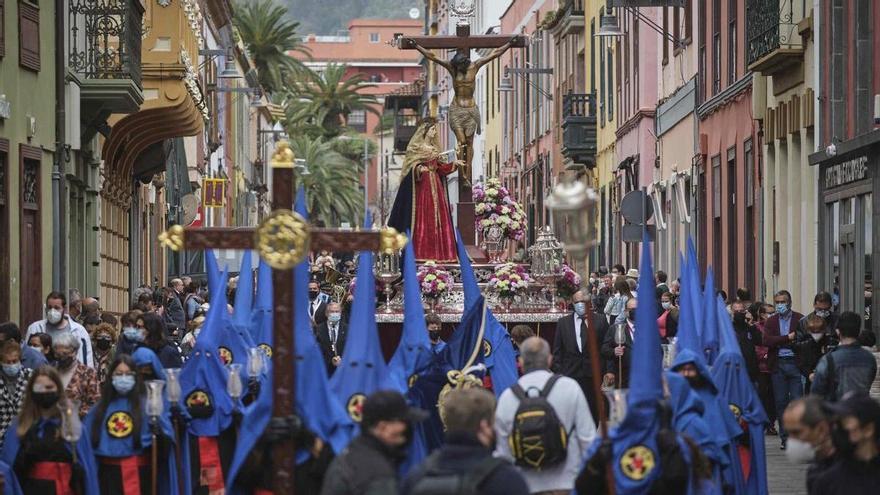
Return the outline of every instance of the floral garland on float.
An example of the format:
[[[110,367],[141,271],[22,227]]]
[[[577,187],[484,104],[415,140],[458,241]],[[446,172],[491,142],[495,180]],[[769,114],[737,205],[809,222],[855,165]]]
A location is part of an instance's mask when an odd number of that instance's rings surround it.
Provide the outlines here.
[[[453,276],[446,270],[441,267],[434,261],[428,261],[418,267],[417,276],[422,296],[429,302],[432,313],[436,313],[436,307],[440,298],[453,287],[454,281]]]
[[[532,280],[524,266],[508,262],[496,266],[494,273],[490,276],[488,284],[491,289],[496,291],[499,297],[503,302],[505,311],[509,312],[514,298],[526,290]]]
[[[558,296],[566,300],[570,299],[579,289],[580,291],[581,278],[567,263],[563,263],[557,270],[560,277],[556,282],[556,289]]]
[[[502,185],[498,178],[490,178],[484,183],[477,183],[473,186],[472,194],[475,205],[476,226],[482,234],[483,242],[491,263],[498,263],[500,255],[505,251],[507,240],[521,241],[525,240],[526,216],[521,205],[513,199],[508,189]]]

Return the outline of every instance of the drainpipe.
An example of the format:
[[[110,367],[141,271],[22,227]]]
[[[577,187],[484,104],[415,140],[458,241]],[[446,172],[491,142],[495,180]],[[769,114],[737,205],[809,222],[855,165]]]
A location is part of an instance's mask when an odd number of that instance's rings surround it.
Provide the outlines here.
[[[65,40],[67,35],[65,27],[65,0],[55,0],[55,56],[54,60],[55,70],[55,91],[56,95],[55,116],[55,151],[51,176],[52,190],[52,289],[66,292],[66,267],[63,260],[66,247],[64,227],[66,211],[64,199],[65,195],[64,172],[67,151],[65,130],[66,120],[65,107],[66,103],[65,92],[66,66]]]

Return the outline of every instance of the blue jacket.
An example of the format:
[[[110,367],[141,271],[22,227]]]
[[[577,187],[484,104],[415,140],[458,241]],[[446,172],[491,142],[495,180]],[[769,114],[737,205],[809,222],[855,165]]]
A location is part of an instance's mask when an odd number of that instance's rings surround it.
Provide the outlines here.
[[[834,401],[838,400],[848,393],[853,392],[867,395],[877,373],[877,362],[872,353],[862,348],[857,344],[850,344],[840,346],[820,359],[816,369],[812,384],[811,393],[822,396],[827,400]],[[833,370],[829,365],[829,361],[833,361]]]

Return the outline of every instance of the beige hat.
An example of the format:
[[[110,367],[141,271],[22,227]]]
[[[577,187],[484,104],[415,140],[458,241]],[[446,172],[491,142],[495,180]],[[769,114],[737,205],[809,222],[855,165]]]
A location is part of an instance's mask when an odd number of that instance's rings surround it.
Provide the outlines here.
[[[633,268],[630,268],[626,273],[626,278],[638,279],[639,277],[639,273],[637,269]]]

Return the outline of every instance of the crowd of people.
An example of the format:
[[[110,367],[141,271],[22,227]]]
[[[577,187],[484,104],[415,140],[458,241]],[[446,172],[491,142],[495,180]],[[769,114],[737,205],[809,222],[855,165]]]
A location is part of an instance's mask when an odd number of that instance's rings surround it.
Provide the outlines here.
[[[444,428],[442,445],[420,462],[408,464],[413,433],[430,413],[414,407],[398,392],[383,389],[366,396],[360,410],[360,434],[345,449],[335,453],[319,435],[293,420],[285,426],[273,425],[270,437],[291,436],[310,451],[297,486],[309,494],[522,494],[607,493],[606,466],[614,454],[598,428],[599,412],[612,404],[592,387],[597,372],[604,390],[640,388],[635,349],[647,313],[667,359],[662,384],[672,414],[660,431],[670,430],[699,483],[690,485],[695,493],[767,493],[744,487],[744,451],[755,453],[744,412],[732,411],[721,397],[723,387],[707,347],[705,357],[679,342],[693,326],[679,304],[684,283],[658,271],[653,276],[617,265],[608,273],[596,271],[570,299],[570,312],[558,320],[552,343],[539,336],[528,324],[509,329],[520,377],[512,387],[492,394],[491,379],[450,391],[437,405]],[[204,433],[181,443],[179,421],[193,423],[218,417],[213,411],[224,407],[216,396],[213,403],[195,392],[185,398],[186,410],[149,419],[145,383],[165,377],[168,369],[180,369],[188,359],[205,359],[197,344],[211,307],[205,289],[191,280],[173,279],[167,288],[136,290],[130,311],[118,317],[102,311],[98,300],[52,292],[45,299],[45,319],[30,324],[23,333],[14,322],[0,325],[0,475],[16,481],[23,493],[149,493],[155,482],[178,493],[215,493],[232,464],[238,428],[198,426]],[[806,486],[809,494],[873,494],[880,478],[880,404],[869,396],[878,373],[873,335],[860,314],[837,311],[831,294],[819,292],[808,315],[794,311],[790,292],[777,291],[771,302],[753,301],[749,291],[740,288],[732,299],[719,292],[750,387],[757,391],[761,443],[764,435],[778,435],[780,447],[791,462],[809,464]],[[344,301],[333,300],[314,278],[308,285],[308,314],[317,351],[328,376],[333,376],[342,363],[348,333],[358,330]],[[660,448],[665,470],[649,493],[685,493],[687,482],[676,477],[673,449]],[[440,316],[429,313],[424,318],[432,355],[447,353]],[[661,461],[635,455],[625,469],[651,469]],[[260,392],[259,383],[248,381],[242,402],[251,403]],[[182,454],[192,460],[186,477],[173,464]],[[259,436],[253,455],[265,455],[266,436]],[[82,421],[82,438],[71,438],[69,429]],[[252,474],[256,480],[253,486],[268,486],[271,482]],[[227,300],[235,300],[235,285],[230,283]],[[592,362],[591,346],[598,351],[599,362]],[[235,309],[222,299],[223,310]]]

